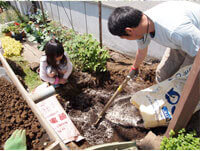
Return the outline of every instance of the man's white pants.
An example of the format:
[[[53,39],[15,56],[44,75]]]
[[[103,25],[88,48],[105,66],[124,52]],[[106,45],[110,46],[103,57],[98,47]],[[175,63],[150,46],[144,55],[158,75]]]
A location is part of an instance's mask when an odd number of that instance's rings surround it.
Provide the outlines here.
[[[157,83],[161,82],[169,78],[179,70],[179,69],[188,65],[191,65],[194,61],[195,57],[192,57],[190,56],[186,53],[181,50],[171,49],[172,48],[167,48],[163,56],[161,61],[156,70],[156,79]]]

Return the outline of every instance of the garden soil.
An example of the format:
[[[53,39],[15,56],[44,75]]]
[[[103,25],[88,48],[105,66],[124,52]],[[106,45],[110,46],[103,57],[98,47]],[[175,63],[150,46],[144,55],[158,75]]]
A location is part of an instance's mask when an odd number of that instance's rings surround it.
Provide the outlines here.
[[[111,57],[107,63],[108,72],[101,74],[89,74],[85,72],[74,70],[68,80],[67,84],[56,89],[57,93],[57,98],[81,134],[86,139],[78,143],[77,144],[80,150],[90,146],[106,143],[120,141],[126,141],[140,139],[144,138],[147,133],[151,130],[157,135],[163,135],[167,127],[160,127],[147,130],[141,127],[134,126],[141,122],[142,122],[141,117],[138,112],[130,103],[128,97],[138,91],[148,87],[156,83],[155,80],[155,71],[158,64],[159,60],[151,58],[147,58],[140,68],[139,72],[139,76],[135,79],[128,82],[127,85],[121,93],[116,99],[112,106],[108,110],[108,115],[112,110],[119,109],[118,113],[126,113],[128,120],[123,120],[126,116],[116,117],[112,120],[109,116],[105,116],[96,129],[93,125],[97,118],[99,113],[103,110],[104,106],[125,78],[129,71],[134,60],[114,51],[109,51]],[[38,149],[35,144],[45,133],[30,110],[14,87],[7,83],[1,80],[0,83],[3,97],[8,92],[6,99],[1,99],[1,105],[1,121],[5,122],[3,129],[1,127],[1,146],[14,130],[20,127],[27,129],[27,135],[29,142],[29,149]],[[11,65],[14,71],[22,81],[24,76],[22,71],[13,62],[8,63]],[[199,114],[199,112],[193,120],[190,128],[196,127],[198,130]],[[125,97],[124,102],[117,102],[121,97]],[[37,128],[37,133],[40,132],[41,136],[36,135],[36,130]],[[75,148],[71,147],[70,149],[77,149],[75,146]],[[135,121],[129,119],[132,117]],[[12,118],[14,122],[10,122]],[[23,103],[17,103],[21,101]],[[23,114],[26,117],[22,117]],[[119,124],[115,121],[119,121]],[[120,109],[120,107],[125,109]]]
[[[97,128],[93,126],[98,116],[103,109],[105,105],[112,96],[118,87],[123,81],[129,72],[133,62],[133,59],[116,52],[110,51],[111,59],[107,62],[107,66],[108,72],[101,74],[94,75],[86,73],[79,71],[74,71],[70,77],[67,84],[57,89],[58,99],[68,114],[75,125],[83,136],[84,136],[88,146],[118,141],[127,141],[132,140],[141,139],[150,131],[141,127],[135,126],[142,121],[141,117],[135,107],[131,105],[129,99],[129,95],[134,93],[140,90],[155,84],[155,70],[157,66],[159,61],[155,59],[148,58],[144,64],[140,67],[139,75],[136,79],[129,81],[127,85],[121,93],[114,102],[114,107],[112,106],[108,109],[108,116],[101,121]],[[159,134],[163,134],[166,129],[165,127],[153,130]],[[122,116],[114,117],[109,112],[117,113]],[[121,99],[119,98],[124,98],[123,102]],[[121,102],[117,101],[120,99]],[[125,116],[122,114],[126,114]]]
[[[25,129],[26,131],[27,145],[27,149],[34,150],[40,149],[39,150],[46,148],[45,147],[44,142],[49,142],[48,137],[45,131],[41,126],[37,119],[34,115],[30,108],[29,108],[27,104],[20,94],[15,86],[10,82],[3,78],[0,78],[0,116],[0,122],[1,120],[0,127],[0,149],[3,150],[3,146],[5,142],[11,135],[16,129]]]

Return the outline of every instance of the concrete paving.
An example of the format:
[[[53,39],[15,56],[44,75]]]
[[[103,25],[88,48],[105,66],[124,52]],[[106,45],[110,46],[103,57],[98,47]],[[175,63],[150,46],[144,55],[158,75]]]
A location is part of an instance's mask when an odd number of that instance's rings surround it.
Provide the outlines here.
[[[40,61],[41,56],[45,53],[44,52],[37,49],[38,44],[35,44],[30,42],[27,42],[23,43],[23,45],[24,47],[22,55],[25,59],[26,60],[31,64],[36,62],[39,63]]]

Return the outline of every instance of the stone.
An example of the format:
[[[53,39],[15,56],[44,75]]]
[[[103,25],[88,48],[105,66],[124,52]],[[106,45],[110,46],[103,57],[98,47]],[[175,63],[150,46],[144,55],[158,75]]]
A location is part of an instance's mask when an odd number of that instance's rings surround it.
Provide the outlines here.
[[[162,136],[157,136],[151,131],[141,140],[137,140],[136,143],[137,147],[142,150],[160,150],[160,144],[162,140]]]
[[[34,62],[30,64],[29,65],[31,70],[36,72],[36,71],[39,67],[40,64],[38,62]]]

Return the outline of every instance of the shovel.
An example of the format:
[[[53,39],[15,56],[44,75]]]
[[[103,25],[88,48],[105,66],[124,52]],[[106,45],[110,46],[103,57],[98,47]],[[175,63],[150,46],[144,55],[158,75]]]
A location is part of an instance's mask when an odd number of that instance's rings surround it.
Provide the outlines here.
[[[104,115],[106,111],[110,106],[113,101],[116,97],[123,89],[126,85],[129,80],[133,78],[136,74],[136,70],[131,70],[131,72],[129,72],[129,73],[125,79],[115,92],[114,94],[110,99],[105,106],[103,110],[99,115],[98,118],[95,123],[94,126],[97,127],[100,121]]]

